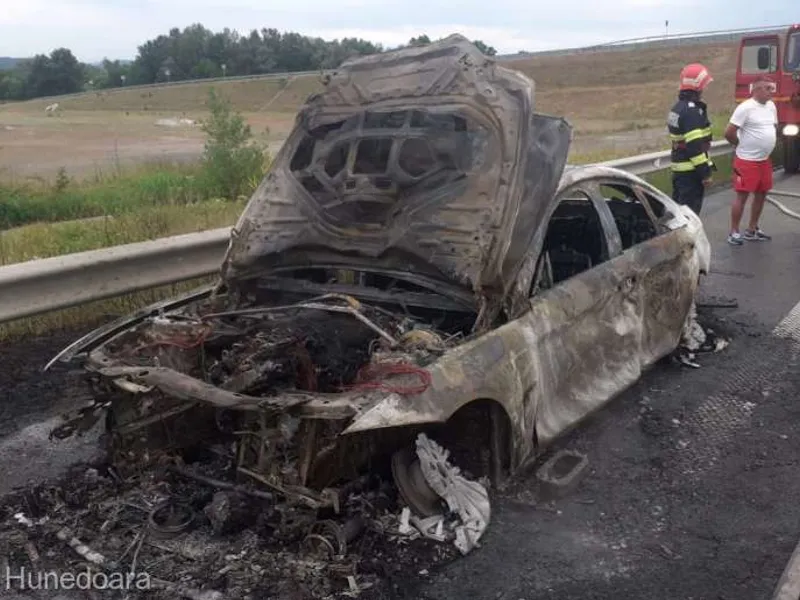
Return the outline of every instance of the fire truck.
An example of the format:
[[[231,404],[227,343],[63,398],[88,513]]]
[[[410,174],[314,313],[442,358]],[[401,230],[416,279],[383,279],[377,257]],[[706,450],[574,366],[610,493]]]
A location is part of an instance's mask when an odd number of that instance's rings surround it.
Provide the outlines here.
[[[777,88],[773,98],[778,111],[778,132],[782,149],[784,169],[786,173],[797,173],[800,165],[800,24],[790,26],[787,32],[778,34],[761,34],[742,38],[740,43],[736,79],[735,96],[737,103],[749,99],[752,83],[757,76],[767,74],[777,82]]]

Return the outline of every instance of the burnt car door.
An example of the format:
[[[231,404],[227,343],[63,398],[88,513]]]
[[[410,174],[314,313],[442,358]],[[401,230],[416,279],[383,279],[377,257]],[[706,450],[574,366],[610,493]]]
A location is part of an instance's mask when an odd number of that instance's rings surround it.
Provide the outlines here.
[[[553,440],[635,381],[641,373],[640,346],[642,331],[642,288],[639,282],[640,273],[633,256],[622,252],[621,241],[611,213],[595,184],[590,181],[565,186],[547,225],[531,290],[530,315],[533,330],[534,360],[539,361],[534,430],[539,446]]]
[[[609,180],[598,181],[598,187],[612,215],[620,236],[623,254],[628,255],[637,266],[642,306],[643,327],[640,354],[643,366],[648,366],[674,350],[679,343],[682,329],[693,300],[697,285],[697,267],[694,263],[696,240],[686,233],[686,227],[676,223],[681,216],[678,207],[655,191],[633,181]]]

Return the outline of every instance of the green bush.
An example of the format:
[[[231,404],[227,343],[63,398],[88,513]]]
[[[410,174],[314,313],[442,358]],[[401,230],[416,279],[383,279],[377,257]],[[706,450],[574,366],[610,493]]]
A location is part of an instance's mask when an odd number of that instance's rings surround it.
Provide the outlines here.
[[[240,197],[250,195],[264,175],[267,157],[263,148],[254,143],[251,127],[247,124],[241,114],[233,110],[230,100],[220,96],[211,87],[207,104],[211,114],[209,118],[202,123],[202,129],[208,135],[203,156],[203,175],[207,189],[215,196],[234,200]]]

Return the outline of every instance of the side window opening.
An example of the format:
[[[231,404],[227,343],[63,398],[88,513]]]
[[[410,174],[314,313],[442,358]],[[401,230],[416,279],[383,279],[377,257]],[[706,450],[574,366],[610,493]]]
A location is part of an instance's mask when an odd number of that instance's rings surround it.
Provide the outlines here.
[[[775,73],[778,69],[778,46],[776,42],[772,41],[759,41],[755,40],[751,42],[747,42],[742,46],[741,59],[741,73],[745,75],[753,75],[771,73]],[[765,64],[759,60],[759,54],[769,57]]]
[[[786,47],[786,56],[785,60],[786,66],[786,70],[792,71],[800,69],[800,32],[795,32],[788,39]]]
[[[646,241],[658,235],[657,225],[631,187],[623,184],[600,184],[600,191],[613,217],[620,235],[623,251],[635,245]],[[663,208],[660,203],[656,203],[664,213]],[[651,207],[656,207],[650,202]]]
[[[532,287],[532,296],[608,260],[608,248],[599,215],[587,194],[582,191],[576,191],[565,197],[560,201],[549,222]]]

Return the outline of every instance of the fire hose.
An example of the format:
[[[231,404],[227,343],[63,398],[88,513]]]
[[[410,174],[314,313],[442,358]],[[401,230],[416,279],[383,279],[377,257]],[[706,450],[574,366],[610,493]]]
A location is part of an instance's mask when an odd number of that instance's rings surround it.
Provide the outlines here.
[[[778,209],[782,213],[790,217],[800,220],[800,213],[794,211],[788,208],[782,203],[772,196],[783,196],[793,198],[800,199],[800,193],[772,190],[767,196],[767,201]]]

